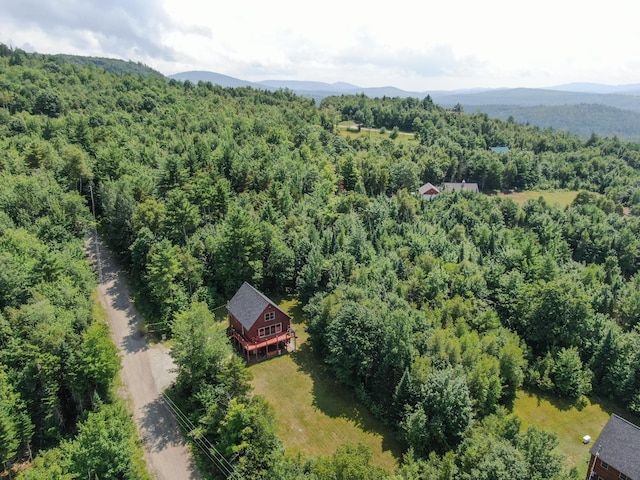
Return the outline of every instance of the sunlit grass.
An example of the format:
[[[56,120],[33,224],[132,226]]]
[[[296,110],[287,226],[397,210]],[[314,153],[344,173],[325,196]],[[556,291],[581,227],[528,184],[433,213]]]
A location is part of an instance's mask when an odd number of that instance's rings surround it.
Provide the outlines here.
[[[399,444],[391,431],[374,418],[368,410],[357,401],[350,390],[337,383],[311,349],[307,341],[300,304],[295,300],[290,299],[279,303],[280,308],[290,314],[294,320],[293,327],[297,334],[297,350],[290,354],[253,365],[250,370],[254,377],[252,384],[255,393],[265,396],[275,408],[277,419],[279,437],[283,440],[288,453],[312,457],[332,454],[338,445],[346,442],[367,444],[373,453],[373,463],[392,471],[396,468],[401,450]]]
[[[514,192],[506,194],[504,193],[499,193],[498,196],[510,198],[520,205],[524,204],[529,200],[536,200],[542,196],[549,204],[556,204],[562,207],[570,205],[578,194],[578,191],[568,191],[564,190],[550,191],[544,191],[528,190],[530,191]]]
[[[589,450],[594,443],[582,444],[582,438],[587,434],[595,441],[613,412],[628,419],[634,423],[638,421],[609,402],[593,399],[583,409],[579,410],[567,402],[552,396],[543,396],[533,393],[520,391],[514,405],[514,413],[519,416],[523,423],[523,429],[532,424],[541,429],[553,432],[557,435],[559,442],[559,452],[564,456],[569,467],[576,467],[582,479],[586,476],[588,466]]]
[[[398,136],[393,140],[390,136],[392,129],[370,128],[365,128],[363,127],[357,132],[357,125],[353,122],[346,121],[338,124],[337,128],[339,135],[351,138],[361,138],[374,141],[381,140],[386,138],[398,142],[413,142],[418,143],[415,137],[415,134],[411,132],[398,132]]]

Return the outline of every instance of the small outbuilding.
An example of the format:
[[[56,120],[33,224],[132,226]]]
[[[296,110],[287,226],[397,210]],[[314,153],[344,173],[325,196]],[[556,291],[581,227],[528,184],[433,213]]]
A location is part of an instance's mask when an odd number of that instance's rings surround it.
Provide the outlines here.
[[[493,146],[495,147],[490,147],[490,150],[496,153],[508,153],[510,150],[511,149],[507,146]]]
[[[590,450],[591,455],[586,480],[640,480],[640,428],[632,423],[613,413]]]
[[[429,182],[419,188],[419,194],[421,198],[429,199],[430,200],[440,193],[440,189],[435,186]]]
[[[245,281],[227,304],[229,320],[229,335],[237,351],[250,363],[275,356],[286,352],[291,340],[295,337],[295,333],[291,328],[291,318],[272,301]]]

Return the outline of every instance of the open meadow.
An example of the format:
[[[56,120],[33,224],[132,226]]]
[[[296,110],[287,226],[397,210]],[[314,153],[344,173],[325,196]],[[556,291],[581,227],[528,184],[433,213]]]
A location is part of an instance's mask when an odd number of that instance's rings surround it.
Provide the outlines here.
[[[570,205],[576,197],[578,193],[577,191],[555,190],[551,191],[539,190],[529,190],[525,191],[506,193],[499,193],[498,196],[503,197],[510,198],[520,205],[522,205],[529,200],[536,200],[540,197],[543,197],[549,204],[556,204],[562,207]]]
[[[301,308],[297,301],[289,300],[279,303],[280,308],[292,316],[293,326],[297,335],[297,348],[295,352],[253,365],[249,368],[254,377],[252,383],[255,393],[265,396],[275,408],[278,426],[278,435],[282,439],[289,454],[308,456],[329,455],[342,443],[365,444],[370,448],[373,456],[372,462],[392,472],[398,464],[401,448],[392,431],[372,416],[370,412],[357,400],[349,389],[339,384],[325,368],[321,360],[317,358],[307,342]]]
[[[303,315],[299,302],[293,298],[279,302],[279,307],[292,316],[293,324],[297,337],[296,351],[249,367],[253,377],[252,384],[255,393],[265,396],[276,409],[279,437],[284,441],[288,454],[308,456],[330,455],[341,442],[362,443],[370,447],[373,457],[373,463],[392,471],[397,467],[401,452],[401,448],[392,431],[372,416],[370,412],[357,400],[349,389],[339,384],[308,345]],[[581,442],[584,435],[589,435],[595,440],[613,412],[636,422],[640,420],[630,417],[605,400],[593,399],[581,410],[551,396],[520,390],[512,411],[521,418],[523,430],[530,425],[555,433],[559,441],[558,450],[566,460],[568,468],[575,467],[582,478],[586,473],[589,451],[593,443],[585,445]]]
[[[337,130],[340,135],[344,137],[355,138],[359,138],[388,139],[398,141],[418,143],[415,134],[411,132],[405,132],[399,131],[397,137],[394,139],[391,134],[392,130],[377,128],[370,128],[362,127],[358,129],[357,125],[350,121],[344,121],[337,125]]]
[[[544,395],[520,390],[512,411],[522,420],[522,428],[526,429],[529,425],[555,433],[559,441],[558,451],[564,456],[569,467],[576,467],[581,479],[585,477],[587,472],[590,449],[613,412],[639,425],[640,419],[634,418],[605,400],[592,398],[584,408],[580,410],[564,401],[549,395]],[[590,444],[582,444],[582,438],[586,435],[590,435],[593,439]]]

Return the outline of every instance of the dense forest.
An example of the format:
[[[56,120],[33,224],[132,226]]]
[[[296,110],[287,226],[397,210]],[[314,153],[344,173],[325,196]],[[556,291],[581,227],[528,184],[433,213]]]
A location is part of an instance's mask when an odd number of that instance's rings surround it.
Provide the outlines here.
[[[5,466],[36,457],[20,478],[82,478],[92,467],[102,478],[138,478],[130,452],[133,432],[127,416],[108,393],[119,364],[105,327],[93,318],[91,296],[96,282],[82,254],[82,239],[91,223],[91,202],[94,198],[99,230],[126,268],[137,291],[137,301],[155,334],[171,334],[179,378],[172,392],[197,427],[187,435],[233,462],[236,478],[321,479],[569,478],[553,435],[532,427],[524,429],[510,410],[517,391],[522,387],[546,391],[581,404],[589,393],[610,398],[631,413],[640,411],[640,145],[594,135],[586,139],[438,106],[429,98],[328,97],[319,106],[286,90],[273,92],[179,81],[67,62],[64,57],[31,54],[0,46],[0,457]],[[369,452],[359,445],[342,445],[328,458],[288,457],[276,431],[270,404],[250,391],[248,371],[214,323],[212,310],[225,304],[244,280],[266,293],[296,295],[304,304],[313,349],[340,381],[395,430],[407,452],[397,471],[389,474],[372,465]],[[579,189],[575,202],[565,208],[534,199],[521,206],[491,192],[533,189]],[[428,202],[415,195],[420,184],[464,180],[478,182],[483,194],[445,193]],[[371,128],[366,136],[346,137],[336,127],[343,120]],[[202,471],[212,478],[227,478],[210,455],[202,455]],[[495,146],[508,146],[509,152],[494,153]]]
[[[584,138],[590,137],[594,132],[602,136],[616,136],[622,140],[635,142],[640,141],[640,113],[610,106],[595,104],[577,104],[573,105],[520,106],[512,105],[492,105],[470,106],[465,109],[471,112],[482,112],[487,114],[491,117],[506,120],[511,119],[519,123],[535,125],[544,128],[562,129]]]

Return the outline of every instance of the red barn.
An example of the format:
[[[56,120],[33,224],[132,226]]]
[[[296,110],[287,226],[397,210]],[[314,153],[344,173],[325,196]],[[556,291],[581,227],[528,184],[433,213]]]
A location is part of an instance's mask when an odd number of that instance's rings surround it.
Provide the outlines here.
[[[290,328],[291,321],[290,317],[268,298],[245,281],[227,305],[230,325],[229,334],[236,348],[248,362],[256,361],[283,353],[295,333]]]
[[[594,443],[590,451],[591,457],[586,478],[588,480],[640,480],[640,461],[638,457],[640,453],[640,428],[615,414],[613,414]]]

